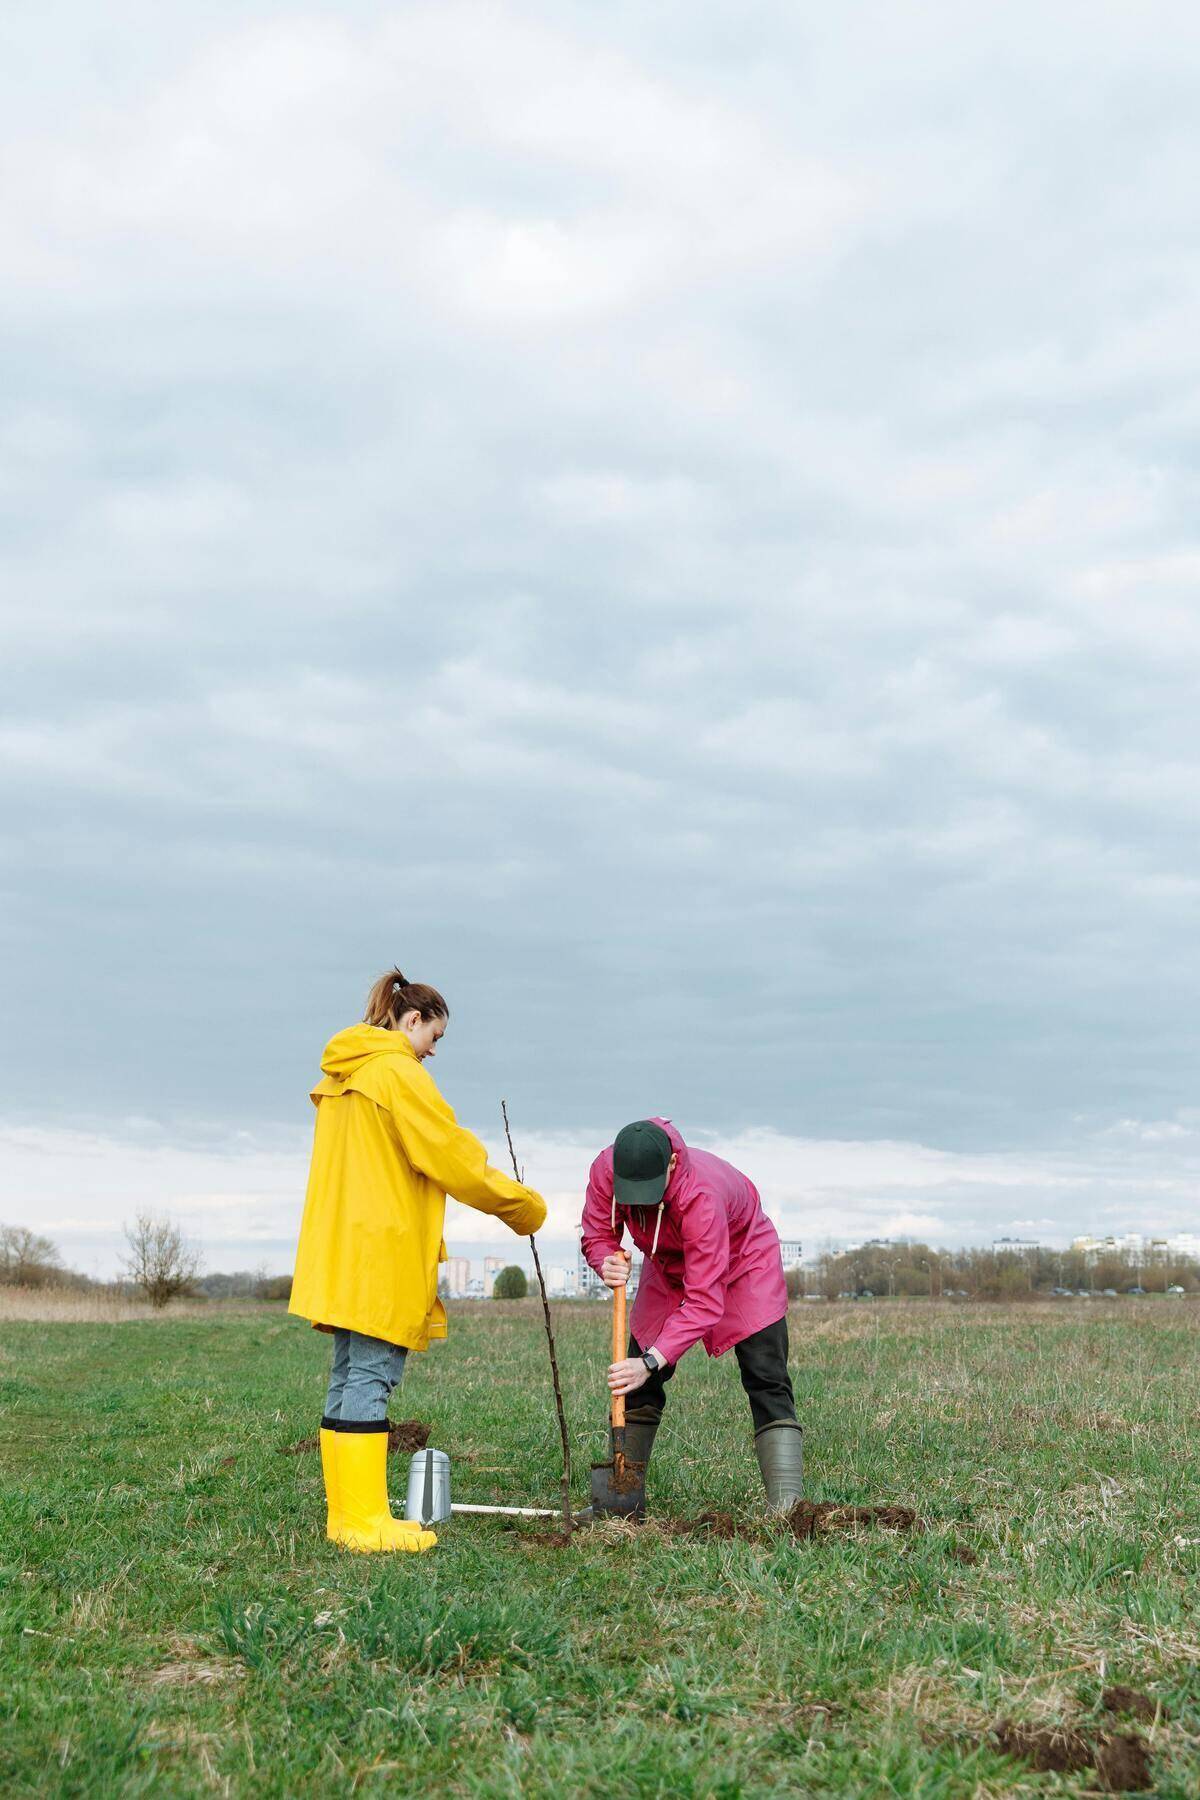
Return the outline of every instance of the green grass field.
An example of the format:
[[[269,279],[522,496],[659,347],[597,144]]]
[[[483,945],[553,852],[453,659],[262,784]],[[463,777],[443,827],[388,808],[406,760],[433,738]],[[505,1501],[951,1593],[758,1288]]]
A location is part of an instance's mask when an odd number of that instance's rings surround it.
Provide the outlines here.
[[[649,1481],[652,1522],[582,1532],[566,1550],[537,1542],[532,1529],[487,1520],[455,1521],[432,1556],[355,1558],[325,1544],[318,1457],[280,1452],[317,1429],[328,1342],[272,1307],[138,1323],[0,1323],[0,1787],[6,1795],[180,1793],[698,1796],[1080,1794],[1099,1788],[1094,1768],[1050,1774],[997,1749],[999,1722],[1063,1728],[1059,1746],[1137,1730],[1147,1743],[1159,1796],[1200,1795],[1200,1307],[1149,1300],[1102,1307],[813,1306],[793,1312],[793,1361],[813,1498],[916,1507],[923,1532],[862,1529],[798,1543],[765,1522],[735,1362],[691,1355],[676,1378]],[[449,1342],[412,1361],[392,1415],[427,1419],[453,1463],[456,1499],[554,1504],[558,1446],[538,1308],[530,1302],[453,1307]],[[590,1460],[604,1453],[606,1308],[577,1302],[556,1310],[581,1501]],[[1137,1726],[1103,1709],[1102,1691],[1125,1682],[1157,1703],[1157,1720]],[[732,1541],[669,1529],[709,1508],[735,1512],[750,1534]],[[394,1497],[403,1495],[406,1458],[392,1458]]]

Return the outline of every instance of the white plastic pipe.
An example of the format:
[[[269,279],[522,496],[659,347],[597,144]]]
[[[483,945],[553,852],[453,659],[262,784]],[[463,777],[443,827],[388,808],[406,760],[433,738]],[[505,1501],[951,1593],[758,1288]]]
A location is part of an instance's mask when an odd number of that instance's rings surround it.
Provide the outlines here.
[[[452,1503],[451,1513],[507,1515],[527,1517],[561,1517],[561,1509]]]

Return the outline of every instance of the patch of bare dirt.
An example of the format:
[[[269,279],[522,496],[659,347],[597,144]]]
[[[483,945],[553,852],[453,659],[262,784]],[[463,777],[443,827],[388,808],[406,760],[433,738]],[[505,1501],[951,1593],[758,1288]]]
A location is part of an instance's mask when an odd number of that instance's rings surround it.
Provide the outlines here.
[[[1153,1697],[1143,1692],[1122,1684],[1116,1684],[1105,1689],[1100,1700],[1104,1709],[1112,1714],[1125,1714],[1143,1723],[1152,1724],[1159,1715],[1166,1717],[1165,1711]]]
[[[994,1741],[1002,1753],[1024,1761],[1038,1772],[1072,1773],[1093,1766],[1095,1752],[1092,1744],[1083,1732],[1071,1728],[1030,1725],[1003,1719],[993,1730]]]
[[[1092,1737],[1080,1729],[1067,1726],[1049,1727],[1001,1720],[990,1736],[1001,1753],[1026,1762],[1034,1771],[1048,1773],[1075,1773],[1094,1766],[1100,1790],[1113,1793],[1146,1792],[1152,1785],[1150,1754],[1146,1741],[1136,1733],[1102,1733]]]
[[[1112,1793],[1143,1792],[1150,1790],[1153,1784],[1150,1754],[1145,1740],[1135,1733],[1111,1735],[1098,1747],[1095,1764],[1098,1778],[1102,1788]]]
[[[966,1544],[959,1542],[955,1542],[948,1547],[947,1554],[951,1559],[965,1566],[974,1566],[978,1564],[980,1559],[977,1553]]]
[[[426,1448],[432,1431],[431,1425],[417,1419],[409,1419],[401,1421],[389,1423],[388,1442],[389,1454],[410,1454]]]
[[[925,1529],[913,1509],[893,1505],[855,1506],[799,1500],[786,1516],[785,1522],[796,1539],[806,1540],[832,1532],[849,1532],[857,1526],[880,1526],[904,1532],[918,1532]]]
[[[426,1447],[432,1431],[432,1426],[418,1419],[409,1419],[396,1422],[389,1422],[388,1435],[388,1449],[390,1454],[411,1454]],[[318,1451],[320,1447],[319,1437],[309,1436],[281,1449],[280,1453],[291,1455],[305,1454]]]

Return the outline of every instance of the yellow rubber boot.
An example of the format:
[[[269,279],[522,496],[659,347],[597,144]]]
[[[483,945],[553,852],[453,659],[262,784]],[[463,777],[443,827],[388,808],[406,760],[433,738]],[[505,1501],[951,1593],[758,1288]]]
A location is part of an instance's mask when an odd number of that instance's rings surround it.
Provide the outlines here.
[[[327,1537],[336,1542],[341,1523],[335,1438],[337,1421],[325,1417],[321,1424],[319,1438],[322,1470],[327,1502]]]
[[[333,1541],[359,1552],[428,1551],[436,1545],[437,1537],[414,1521],[398,1521],[392,1517],[388,1500],[386,1463],[388,1443],[387,1421],[363,1427],[354,1422],[342,1423],[333,1434],[339,1518]]]

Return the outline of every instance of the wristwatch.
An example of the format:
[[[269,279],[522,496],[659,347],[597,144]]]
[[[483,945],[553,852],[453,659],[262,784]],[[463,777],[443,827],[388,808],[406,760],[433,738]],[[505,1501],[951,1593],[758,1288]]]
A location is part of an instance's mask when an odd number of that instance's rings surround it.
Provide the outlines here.
[[[657,1361],[649,1352],[643,1352],[641,1356],[642,1361],[651,1375],[658,1373],[661,1365]]]

